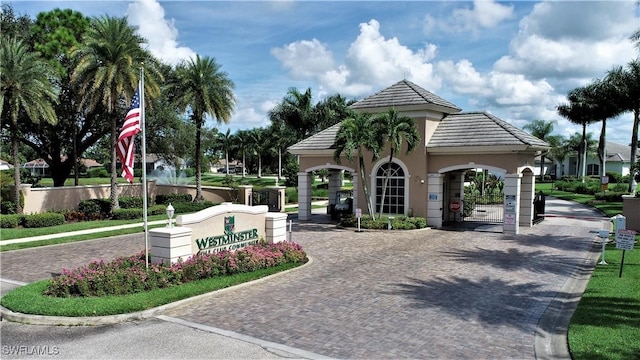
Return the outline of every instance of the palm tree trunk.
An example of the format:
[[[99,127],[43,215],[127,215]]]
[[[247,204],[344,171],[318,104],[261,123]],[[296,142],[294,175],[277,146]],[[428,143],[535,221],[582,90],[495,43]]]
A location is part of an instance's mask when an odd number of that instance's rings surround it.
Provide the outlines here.
[[[366,180],[365,170],[365,166],[363,157],[360,153],[359,158],[360,177],[363,189],[364,196],[367,204],[368,211],[372,218],[372,220],[375,220],[375,211],[373,207],[368,187]]]
[[[278,180],[281,180],[282,176],[282,152],[280,147],[278,147]]]
[[[245,173],[246,173],[245,169],[246,167],[245,152],[246,151],[242,150],[242,178],[245,178]]]
[[[638,150],[638,133],[640,122],[640,108],[636,108],[634,111],[634,122],[632,131],[631,148],[631,155],[630,159],[632,165],[636,163],[637,159],[636,155]],[[637,184],[635,177],[631,176],[629,187],[629,192],[632,193],[636,192]]]
[[[20,169],[19,160],[18,147],[17,130],[12,133],[11,139],[13,156],[14,172],[14,185],[13,197],[15,201],[16,211],[17,214],[22,214],[23,210],[20,197],[21,192],[20,189],[21,185],[20,178]]]
[[[202,189],[201,164],[202,161],[201,156],[201,138],[202,120],[202,116],[196,116],[196,130],[195,149],[196,153],[195,155],[196,177],[196,192],[194,202],[199,202],[203,200]]]
[[[586,123],[583,124],[582,140],[581,151],[580,172],[580,176],[581,180],[584,184],[585,181],[586,173],[586,167],[587,149],[586,128]]]
[[[384,206],[386,191],[388,184],[392,161],[394,153],[394,151],[393,146],[390,150],[390,154],[389,161],[387,164],[387,169],[384,180],[383,184],[381,200],[379,213],[379,217],[382,217],[383,210]]]
[[[111,122],[111,169],[110,192],[111,211],[112,213],[119,208],[119,202],[117,178],[117,163],[116,146],[118,137],[117,128],[117,122],[116,115],[112,113]],[[142,159],[143,166],[145,166],[145,159]]]
[[[600,163],[600,167],[601,171],[600,172],[601,178],[606,175],[606,119],[602,119],[602,127],[600,136],[599,141],[598,151],[598,155]]]
[[[258,154],[259,165],[258,170],[258,178],[261,178],[261,173],[262,163],[260,154]]]

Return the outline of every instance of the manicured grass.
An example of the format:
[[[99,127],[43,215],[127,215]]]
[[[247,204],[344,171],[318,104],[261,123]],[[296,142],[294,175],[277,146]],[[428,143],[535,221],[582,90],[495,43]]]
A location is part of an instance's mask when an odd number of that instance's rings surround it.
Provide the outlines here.
[[[21,313],[39,315],[76,317],[85,316],[97,316],[122,314],[141,311],[173,302],[257,279],[296,267],[302,264],[289,264],[263,269],[248,273],[244,273],[201,280],[165,289],[160,289],[123,296],[90,297],[84,298],[58,298],[41,295],[47,286],[48,280],[39,281],[18,288],[4,295],[0,300],[1,305],[12,311]]]
[[[107,227],[121,225],[138,223],[142,222],[142,219],[132,219],[130,220],[108,220],[86,221],[68,223],[60,225],[40,228],[9,228],[0,230],[0,236],[1,240],[6,240],[62,233],[82,230],[102,228]],[[148,216],[148,221],[163,220],[167,219],[167,215],[155,215],[151,216]]]
[[[616,249],[614,244],[606,246],[605,255],[606,265],[597,265],[579,304],[571,320],[568,337],[571,354],[575,360],[592,359],[624,360],[640,358],[640,244],[636,243],[634,250],[625,252],[623,271],[621,279],[619,276],[622,250]]]
[[[553,183],[536,183],[535,188],[536,193],[542,191],[546,195],[569,201],[572,201],[591,206],[596,208],[603,212],[608,217],[612,217],[618,214],[622,214],[622,210],[623,206],[622,202],[594,202],[595,198],[593,195],[579,194],[557,190],[552,187]]]
[[[61,244],[94,239],[131,234],[142,233],[142,227],[135,227],[132,228],[113,230],[81,235],[69,236],[45,240],[33,241],[4,245],[0,246],[0,252],[23,249],[42,246]],[[148,229],[163,227],[167,225],[149,225]]]

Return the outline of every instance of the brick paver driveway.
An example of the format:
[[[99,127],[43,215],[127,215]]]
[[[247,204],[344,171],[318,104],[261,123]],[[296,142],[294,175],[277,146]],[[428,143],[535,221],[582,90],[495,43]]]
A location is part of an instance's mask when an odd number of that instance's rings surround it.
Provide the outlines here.
[[[235,332],[336,358],[456,358],[491,359],[534,358],[534,334],[541,316],[553,298],[560,295],[564,283],[586,262],[593,261],[597,248],[593,243],[595,236],[590,230],[601,228],[601,222],[568,221],[556,218],[548,220],[532,228],[522,228],[519,236],[508,236],[498,233],[475,231],[418,230],[414,231],[369,231],[357,233],[330,225],[303,223],[294,227],[293,240],[302,244],[313,260],[312,265],[256,285],[218,294],[200,302],[170,311],[166,315]]]

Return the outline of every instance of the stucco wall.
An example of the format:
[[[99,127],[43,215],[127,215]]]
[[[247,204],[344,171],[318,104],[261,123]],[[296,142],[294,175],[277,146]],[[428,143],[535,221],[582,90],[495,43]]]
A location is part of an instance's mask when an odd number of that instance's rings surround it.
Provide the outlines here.
[[[29,185],[23,185],[22,189],[25,201],[23,210],[24,214],[40,213],[52,210],[75,209],[81,201],[89,199],[110,198],[110,184],[100,185],[74,186],[33,188]],[[154,199],[158,194],[181,193],[188,193],[195,197],[195,186],[157,185],[155,181],[148,181],[148,196]],[[232,189],[228,188],[203,186],[203,195],[205,199],[217,203],[227,202],[231,201]],[[142,184],[118,184],[119,196],[141,196],[142,192]]]

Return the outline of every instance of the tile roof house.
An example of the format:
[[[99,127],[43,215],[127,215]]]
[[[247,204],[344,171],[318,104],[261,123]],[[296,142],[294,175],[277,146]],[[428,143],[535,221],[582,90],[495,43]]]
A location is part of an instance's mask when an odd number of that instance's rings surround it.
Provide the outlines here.
[[[462,221],[461,213],[449,209],[451,203],[464,201],[464,173],[470,169],[487,169],[505,180],[505,195],[514,196],[517,205],[513,214],[504,210],[504,230],[510,232],[517,232],[520,225],[531,226],[533,215],[532,203],[534,190],[533,167],[536,155],[549,149],[549,144],[486,112],[464,112],[456,105],[407,80],[403,80],[350,106],[353,111],[380,114],[393,108],[400,114],[415,119],[420,138],[419,146],[411,153],[405,156],[404,149],[392,158],[393,184],[386,192],[383,213],[391,215],[409,215],[425,217],[430,226],[439,227],[450,221]],[[298,182],[299,200],[299,220],[309,220],[311,215],[310,198],[313,170],[329,169],[330,173],[348,171],[353,174],[354,202],[358,208],[367,209],[357,172],[359,168],[356,163],[350,163],[344,156],[338,164],[333,158],[335,137],[341,127],[338,123],[288,148],[289,152],[298,156],[300,166]],[[387,169],[389,154],[388,147],[382,157],[374,161],[365,160],[365,180],[370,183],[371,201],[379,211],[382,192],[381,181]],[[330,176],[329,192],[331,205],[333,196],[341,186],[341,176]]]

